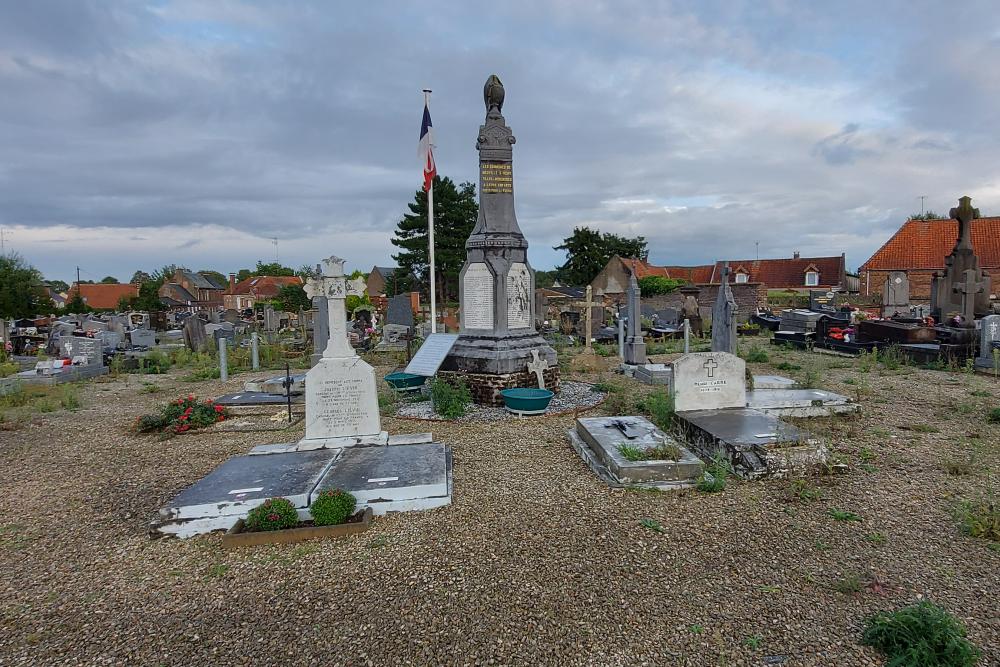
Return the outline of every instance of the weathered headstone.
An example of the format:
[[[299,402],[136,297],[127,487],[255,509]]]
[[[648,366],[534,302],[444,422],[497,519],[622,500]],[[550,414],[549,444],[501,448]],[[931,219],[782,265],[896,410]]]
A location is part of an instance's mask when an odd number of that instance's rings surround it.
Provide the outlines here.
[[[725,408],[745,408],[747,403],[746,392],[745,362],[735,355],[724,352],[697,352],[683,355],[673,362],[670,391],[674,396],[676,411],[699,410],[711,410]]]
[[[146,347],[150,348],[156,345],[156,341],[155,334],[151,331],[147,329],[134,329],[129,332],[129,337],[132,347]]]
[[[76,362],[83,362],[82,365],[93,366],[99,366],[103,364],[102,342],[98,339],[86,337],[62,336],[59,341],[60,349],[60,356],[70,359]]]
[[[537,350],[532,350],[532,360],[526,365],[529,372],[534,374],[537,380],[539,390],[540,389],[545,389],[544,371],[548,368],[548,363],[544,358],[540,358]]]
[[[970,287],[966,272],[972,270],[974,274],[972,285],[987,281],[972,244],[971,224],[973,220],[980,217],[979,210],[972,206],[970,197],[964,196],[959,199],[959,206],[950,210],[950,216],[958,221],[958,233],[954,249],[945,259],[945,270],[943,274],[934,274],[931,290],[931,313],[939,323],[955,314],[965,315],[967,305],[974,314],[987,314],[989,310],[989,287],[981,290],[974,287],[972,292],[966,292],[957,288],[965,282],[966,288]],[[966,317],[971,326],[972,318]],[[966,304],[971,300],[972,304]]]
[[[712,351],[735,354],[737,347],[736,312],[737,307],[729,283],[730,270],[727,262],[723,267],[719,290],[713,310],[712,329]]]
[[[954,289],[962,296],[962,313],[964,327],[974,327],[976,302],[978,295],[986,291],[989,282],[980,278],[980,271],[972,269],[967,269],[964,273],[964,281],[960,284],[956,285]]]
[[[362,294],[364,289],[364,280],[347,281],[343,271],[344,260],[333,256],[323,261],[323,276],[308,280],[306,287],[307,295],[313,298],[322,296],[328,301],[328,326],[330,334],[321,360],[307,372],[306,387],[306,436],[299,444],[299,448],[306,449],[328,446],[341,446],[358,441],[358,437],[379,439],[380,423],[375,376],[372,367],[360,358],[347,340],[345,299],[350,294]]]
[[[1000,362],[1000,315],[990,315],[983,318],[980,322],[980,351],[975,363],[977,367],[999,371]]]
[[[196,352],[200,352],[204,350],[208,341],[208,337],[205,328],[205,324],[199,317],[192,315],[185,319],[183,328],[184,336],[184,342],[191,351]]]
[[[386,324],[400,325],[407,327],[414,327],[414,317],[409,294],[402,294],[388,298],[386,314]]]
[[[315,311],[313,332],[314,352],[311,356],[311,366],[315,366],[317,362],[321,359],[329,337],[329,327],[328,304],[326,297],[318,297],[311,299],[313,307]]]
[[[272,306],[266,305],[263,312],[264,326],[265,331],[271,332],[278,331],[280,324],[279,317]]]
[[[624,349],[624,360],[626,364],[633,365],[645,364],[647,360],[646,349],[642,335],[641,322],[640,289],[634,271],[630,275],[629,285],[626,292],[627,296],[628,318],[628,334]]]
[[[892,316],[895,312],[905,313],[908,311],[910,298],[909,289],[909,283],[907,273],[903,271],[891,271],[887,277],[883,289],[883,316]]]

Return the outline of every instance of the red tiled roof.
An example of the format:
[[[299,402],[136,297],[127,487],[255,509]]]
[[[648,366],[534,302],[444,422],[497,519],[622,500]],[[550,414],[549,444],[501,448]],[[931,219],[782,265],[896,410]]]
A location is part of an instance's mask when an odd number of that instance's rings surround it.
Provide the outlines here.
[[[621,258],[622,262],[629,271],[635,274],[637,280],[651,276],[655,276],[670,277],[665,268],[651,265],[647,261],[635,258]]]
[[[231,289],[225,289],[224,295],[241,295],[252,294],[258,297],[268,298],[276,296],[281,289],[288,285],[303,285],[302,279],[297,276],[254,276],[239,282]]]
[[[843,256],[833,257],[810,257],[749,260],[728,260],[732,276],[741,271],[748,274],[748,283],[762,283],[769,289],[804,288],[806,270],[817,270],[819,274],[819,283],[815,288],[833,287],[840,284],[842,273],[845,267],[845,261]],[[723,261],[715,263],[710,282],[719,282],[722,272]],[[736,280],[731,277],[731,283]]]
[[[690,283],[708,282],[712,272],[713,266],[709,265],[689,267],[673,266],[664,267],[651,265],[645,260],[621,258],[621,260],[629,271],[635,271],[637,280],[650,276],[658,276],[676,279],[682,279]]]
[[[99,283],[97,284],[73,284],[67,294],[67,301],[72,300],[78,290],[85,304],[95,309],[116,309],[119,301],[122,297],[138,297],[138,287],[132,284],[113,284]]]
[[[953,251],[958,235],[958,221],[953,219],[943,220],[909,220],[866,262],[861,266],[861,270],[944,270],[944,258]],[[972,243],[982,268],[989,269],[1000,268],[1000,217],[977,218],[971,222]]]

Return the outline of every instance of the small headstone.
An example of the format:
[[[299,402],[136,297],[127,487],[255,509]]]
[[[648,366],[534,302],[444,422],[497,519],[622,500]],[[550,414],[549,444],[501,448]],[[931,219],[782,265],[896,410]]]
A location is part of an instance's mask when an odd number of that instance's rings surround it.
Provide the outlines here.
[[[265,331],[273,332],[278,330],[280,326],[280,321],[278,315],[272,306],[269,305],[264,308],[263,316],[264,314],[264,327]]]
[[[386,324],[400,325],[406,327],[414,327],[414,318],[409,294],[401,294],[389,298],[386,313]]]
[[[909,310],[910,294],[908,278],[907,273],[902,271],[892,271],[887,277],[883,289],[883,315],[891,316],[896,312],[905,313]]]
[[[85,365],[92,366],[99,366],[103,365],[103,354],[101,341],[97,339],[84,337],[64,336],[59,340],[60,350],[60,356],[65,358],[74,359],[79,358],[86,359]]]
[[[191,351],[196,352],[200,352],[205,349],[208,338],[204,322],[196,316],[192,315],[185,319],[183,330],[184,332],[184,342]]]
[[[675,407],[676,411],[699,410],[709,410],[725,408],[742,408],[746,406],[746,369],[745,362],[735,355],[724,352],[697,352],[683,355],[673,362],[670,392],[675,396]]]
[[[152,348],[156,343],[155,333],[147,329],[135,329],[128,333],[130,340],[133,347],[143,347]]]
[[[980,351],[979,356],[976,360],[976,366],[983,368],[997,370],[997,361],[993,355],[1000,354],[1000,315],[990,315],[983,318],[980,322]]]

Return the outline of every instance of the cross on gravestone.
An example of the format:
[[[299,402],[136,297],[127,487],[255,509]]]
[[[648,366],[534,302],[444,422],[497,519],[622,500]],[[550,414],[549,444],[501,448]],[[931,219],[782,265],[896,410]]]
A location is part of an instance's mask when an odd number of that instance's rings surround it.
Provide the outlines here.
[[[712,358],[708,358],[703,365],[707,373],[707,377],[714,378],[714,370],[718,367],[718,363]]]
[[[348,295],[360,296],[364,293],[365,283],[363,277],[348,281],[345,277],[343,269],[345,260],[332,256],[323,261],[323,275],[318,278],[311,278],[306,282],[305,291],[309,298],[324,297],[327,301],[329,338],[322,357],[331,358],[356,356],[355,350],[351,347],[347,336],[346,313],[346,299]]]
[[[965,279],[964,283],[956,285],[954,289],[963,295],[963,316],[965,326],[973,326],[975,318],[975,309],[976,295],[986,289],[986,282],[978,280],[979,272],[974,269],[967,269],[964,273]]]
[[[959,231],[958,238],[956,242],[956,248],[972,249],[971,234],[971,221],[980,217],[979,209],[971,206],[971,199],[968,195],[959,198],[959,206],[954,208],[950,209],[949,214],[951,218],[958,220],[959,224]]]
[[[537,380],[539,389],[545,389],[544,371],[548,368],[548,363],[545,359],[541,359],[537,349],[531,350],[532,357],[532,361],[527,363],[528,372],[531,373],[531,372],[535,373]]]

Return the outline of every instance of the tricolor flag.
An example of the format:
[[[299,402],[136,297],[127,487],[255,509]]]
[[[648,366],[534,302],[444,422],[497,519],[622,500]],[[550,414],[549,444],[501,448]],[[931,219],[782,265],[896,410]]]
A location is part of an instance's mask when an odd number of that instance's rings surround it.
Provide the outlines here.
[[[425,102],[418,149],[418,155],[423,163],[423,167],[424,183],[423,188],[425,192],[430,190],[433,180],[436,175],[436,167],[433,154],[432,133],[432,123],[427,104]]]

